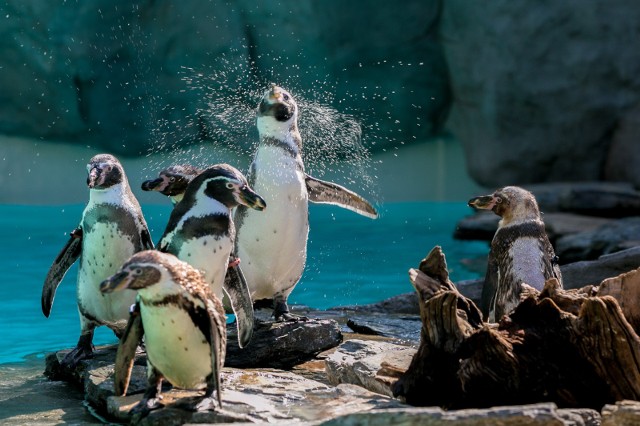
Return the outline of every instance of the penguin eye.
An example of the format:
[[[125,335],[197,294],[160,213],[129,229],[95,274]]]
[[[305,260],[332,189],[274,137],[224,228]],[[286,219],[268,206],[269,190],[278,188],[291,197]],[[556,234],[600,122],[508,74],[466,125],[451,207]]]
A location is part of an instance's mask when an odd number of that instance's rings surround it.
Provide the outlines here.
[[[285,93],[283,96],[283,99],[286,101],[290,100],[289,99],[289,95]]]
[[[229,182],[226,185],[226,187],[229,189],[233,189],[234,186],[233,183]]]
[[[174,182],[175,180],[175,176],[174,178],[173,176],[169,178],[170,183],[171,182]]]
[[[108,172],[110,172],[111,171],[113,167],[110,165],[106,165],[105,167],[105,171]]]
[[[140,268],[136,268],[135,270],[134,268],[133,274],[136,276],[138,276],[142,274],[142,269]]]
[[[496,204],[499,204],[503,202],[501,201],[503,201],[501,197],[496,197],[496,201],[495,199]]]

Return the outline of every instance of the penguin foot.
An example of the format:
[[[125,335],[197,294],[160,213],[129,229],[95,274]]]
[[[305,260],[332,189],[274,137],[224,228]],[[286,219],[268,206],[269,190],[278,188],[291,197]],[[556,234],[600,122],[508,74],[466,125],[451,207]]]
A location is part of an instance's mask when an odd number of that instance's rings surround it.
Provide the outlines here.
[[[129,411],[129,414],[139,419],[147,416],[151,411],[164,407],[164,404],[160,403],[161,397],[149,398],[145,397]],[[138,423],[137,422],[132,423]]]
[[[67,370],[73,370],[77,365],[80,361],[90,358],[93,356],[93,345],[87,346],[77,346],[70,352],[64,357],[60,363],[61,368]]]
[[[289,312],[283,312],[276,316],[274,312],[275,320],[277,322],[304,322],[309,320],[309,318],[305,316],[293,314]]]
[[[212,396],[205,396],[197,402],[192,408],[194,411],[198,412],[215,411],[217,406],[216,399]]]

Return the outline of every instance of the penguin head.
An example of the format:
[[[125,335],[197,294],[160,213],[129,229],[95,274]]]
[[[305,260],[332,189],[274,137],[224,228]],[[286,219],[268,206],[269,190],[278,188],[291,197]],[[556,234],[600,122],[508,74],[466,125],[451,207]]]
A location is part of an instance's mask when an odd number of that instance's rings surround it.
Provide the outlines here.
[[[492,194],[473,198],[469,200],[468,205],[477,209],[490,210],[502,218],[501,222],[501,226],[507,225],[514,222],[519,222],[540,219],[540,213],[537,202],[532,193],[522,188],[514,186],[508,186],[497,190]]]
[[[157,191],[167,196],[176,196],[184,193],[188,185],[200,172],[200,170],[190,165],[175,165],[161,171],[158,178],[151,180],[144,181],[141,186],[141,189],[145,191]]]
[[[92,158],[87,165],[87,170],[88,174],[87,179],[87,186],[91,189],[102,190],[107,189],[115,185],[122,183],[125,179],[125,175],[124,170],[117,158],[109,154],[99,154]]]
[[[257,124],[259,132],[261,136],[278,136],[293,130],[297,131],[298,106],[292,95],[284,89],[272,83],[272,87],[265,92],[257,108]]]
[[[242,173],[233,167],[227,164],[219,164],[208,168],[204,171],[189,184],[185,198],[188,196],[197,198],[204,196],[214,199],[231,209],[241,204],[257,210],[262,210],[266,208],[266,201],[250,187],[246,179]]]
[[[180,260],[174,255],[153,250],[146,250],[137,253],[127,260],[115,274],[103,281],[100,285],[100,291],[106,294],[127,289],[140,291],[144,294],[169,295],[176,293],[176,286],[187,287],[200,287],[207,290],[208,286],[201,273],[187,263]]]

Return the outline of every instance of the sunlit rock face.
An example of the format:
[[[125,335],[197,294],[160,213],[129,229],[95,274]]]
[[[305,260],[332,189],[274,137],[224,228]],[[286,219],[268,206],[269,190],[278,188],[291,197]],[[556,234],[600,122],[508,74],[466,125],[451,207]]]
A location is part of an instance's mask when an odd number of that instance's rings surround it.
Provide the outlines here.
[[[400,9],[395,3],[380,2],[365,8],[357,2],[279,2],[225,1],[137,2],[106,0],[87,2],[64,2],[9,0],[0,4],[0,82],[0,133],[52,140],[72,140],[121,155],[135,155],[160,146],[166,147],[214,137],[210,127],[220,126],[214,106],[217,94],[240,91],[241,96],[233,99],[244,106],[237,110],[251,115],[267,82],[274,81],[288,88],[306,90],[307,97],[334,104],[341,111],[359,111],[365,125],[390,134],[389,144],[421,138],[439,131],[450,101],[447,94],[446,69],[436,36],[437,2],[405,1]],[[246,137],[228,143],[248,144]],[[236,138],[243,131],[227,134]],[[374,148],[384,147],[384,140]]]
[[[441,29],[444,51],[450,71],[452,91],[455,99],[448,125],[464,145],[469,171],[478,183],[489,187],[555,180],[599,180],[605,175],[603,168],[612,134],[624,112],[640,101],[640,49],[632,41],[640,38],[640,5],[620,1],[546,2],[542,4],[504,0],[484,2],[453,0],[444,2]]]

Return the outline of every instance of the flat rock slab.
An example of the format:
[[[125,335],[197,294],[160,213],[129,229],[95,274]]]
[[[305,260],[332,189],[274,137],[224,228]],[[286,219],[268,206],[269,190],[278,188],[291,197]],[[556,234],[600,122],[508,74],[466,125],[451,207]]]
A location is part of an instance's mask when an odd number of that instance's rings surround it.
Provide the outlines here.
[[[340,344],[343,339],[339,324],[333,319],[310,319],[299,322],[257,322],[253,336],[246,349],[239,349],[235,327],[228,327],[228,340],[225,366],[243,368],[262,367],[287,369],[310,359],[319,353]]]
[[[361,386],[371,391],[392,397],[391,385],[408,367],[417,349],[386,342],[368,341],[354,339],[344,343],[337,348],[334,353],[329,355],[326,360],[326,369],[329,380],[331,384],[349,383]]]

